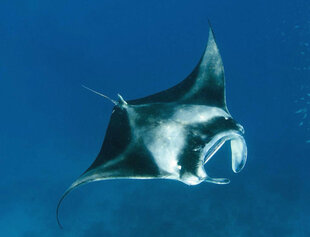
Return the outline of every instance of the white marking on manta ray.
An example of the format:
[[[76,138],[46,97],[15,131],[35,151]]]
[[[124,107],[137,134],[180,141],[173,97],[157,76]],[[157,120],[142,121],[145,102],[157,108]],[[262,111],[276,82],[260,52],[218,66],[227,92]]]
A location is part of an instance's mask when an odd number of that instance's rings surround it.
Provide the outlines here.
[[[215,107],[208,106],[202,105],[184,105],[177,109],[175,113],[172,117],[172,121],[173,120],[186,124],[189,124],[207,122],[216,117],[223,117],[227,120],[230,115],[222,109]]]
[[[135,106],[127,106],[126,108],[129,115],[130,128],[133,128],[132,138],[136,140],[141,137],[148,150],[151,152],[156,163],[162,171],[172,174],[178,173],[181,167],[176,163],[178,162],[177,157],[184,145],[185,138],[182,124],[172,120],[166,121],[157,121],[158,126],[137,128],[136,121],[139,118],[134,109]],[[179,178],[176,176],[171,174],[171,178]],[[135,107],[141,107],[140,105]]]
[[[159,126],[148,132],[151,133],[143,139],[145,144],[149,150],[152,154],[155,160],[157,165],[163,170],[171,174],[179,173],[177,171],[181,168],[178,164],[178,156],[183,148],[185,143],[184,129],[182,125],[173,121],[166,123]]]
[[[199,123],[204,123],[208,122],[216,117],[224,117],[227,121],[229,114],[220,108],[201,105],[183,105],[176,108],[174,114],[172,114],[171,118],[165,121],[158,121],[157,126],[151,128],[137,129],[136,120],[138,117],[134,109],[135,106],[125,106],[130,116],[130,126],[135,129],[131,129],[134,131],[133,137],[137,138],[142,137],[145,144],[149,151],[151,152],[156,163],[162,170],[171,174],[176,174],[181,167],[178,163],[178,156],[184,148],[186,136],[185,135],[184,125]],[[195,177],[187,177],[188,182],[192,184],[198,181]],[[204,177],[206,176],[203,170],[199,169],[199,176]],[[142,105],[137,107],[143,107]],[[175,179],[175,175],[171,175],[173,176]]]

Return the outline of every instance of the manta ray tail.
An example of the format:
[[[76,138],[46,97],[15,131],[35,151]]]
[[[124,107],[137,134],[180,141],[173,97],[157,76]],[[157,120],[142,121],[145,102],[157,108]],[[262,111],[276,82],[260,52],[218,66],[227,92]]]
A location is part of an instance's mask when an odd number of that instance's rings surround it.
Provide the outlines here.
[[[92,92],[105,98],[109,100],[115,105],[119,104],[118,103],[118,102],[105,95],[90,88],[82,84],[81,86],[86,89]]]

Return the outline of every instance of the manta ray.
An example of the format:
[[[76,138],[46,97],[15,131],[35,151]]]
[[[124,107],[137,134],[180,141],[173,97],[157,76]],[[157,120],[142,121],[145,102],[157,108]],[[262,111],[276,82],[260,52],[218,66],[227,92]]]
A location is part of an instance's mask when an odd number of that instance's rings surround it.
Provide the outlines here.
[[[207,46],[198,64],[189,76],[174,87],[140,99],[126,101],[119,94],[117,102],[102,94],[86,87],[96,93],[109,99],[115,104],[101,149],[95,160],[87,170],[65,191],[58,204],[56,213],[58,223],[61,227],[58,216],[59,207],[62,201],[67,194],[77,187],[90,182],[111,179],[170,179],[180,181],[188,185],[196,185],[202,182],[208,182],[218,184],[228,184],[230,179],[222,178],[212,178],[206,173],[204,166],[222,146],[226,141],[230,141],[232,161],[232,170],[236,173],[242,170],[245,165],[247,157],[247,148],[244,137],[244,128],[233,119],[227,107],[226,103],[224,69],[222,61],[211,26],[210,27]]]

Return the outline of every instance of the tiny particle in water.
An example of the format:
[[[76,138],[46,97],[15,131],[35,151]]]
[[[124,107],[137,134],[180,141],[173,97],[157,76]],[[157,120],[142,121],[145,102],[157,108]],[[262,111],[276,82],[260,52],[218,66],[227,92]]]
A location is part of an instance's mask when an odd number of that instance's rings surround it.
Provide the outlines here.
[[[307,142],[305,143],[310,143],[310,139],[305,141]]]
[[[299,126],[303,126],[304,122],[303,124],[303,121],[299,123]]]
[[[307,112],[307,108],[304,108],[300,109],[295,112],[296,114],[301,113],[306,113]]]

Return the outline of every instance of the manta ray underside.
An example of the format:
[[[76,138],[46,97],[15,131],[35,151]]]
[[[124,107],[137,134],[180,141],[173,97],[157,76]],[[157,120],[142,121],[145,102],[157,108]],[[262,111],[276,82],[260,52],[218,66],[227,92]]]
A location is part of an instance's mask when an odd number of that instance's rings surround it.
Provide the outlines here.
[[[229,179],[221,178],[211,178],[205,171],[204,166],[217,151],[226,141],[230,141],[232,156],[232,170],[237,173],[242,170],[246,162],[247,148],[243,136],[244,132],[243,127],[232,118],[226,106],[224,70],[220,54],[215,41],[213,32],[210,27],[208,43],[205,51],[197,66],[187,78],[172,88],[141,99],[126,101],[119,95],[119,101],[111,100],[115,104],[101,149],[97,157],[91,166],[69,187],[60,200],[57,209],[57,218],[59,225],[58,212],[61,202],[68,193],[80,185],[95,181],[123,178],[134,179],[152,179],[156,178],[177,180],[189,185],[196,185],[202,182],[209,182],[219,184],[229,183]]]

